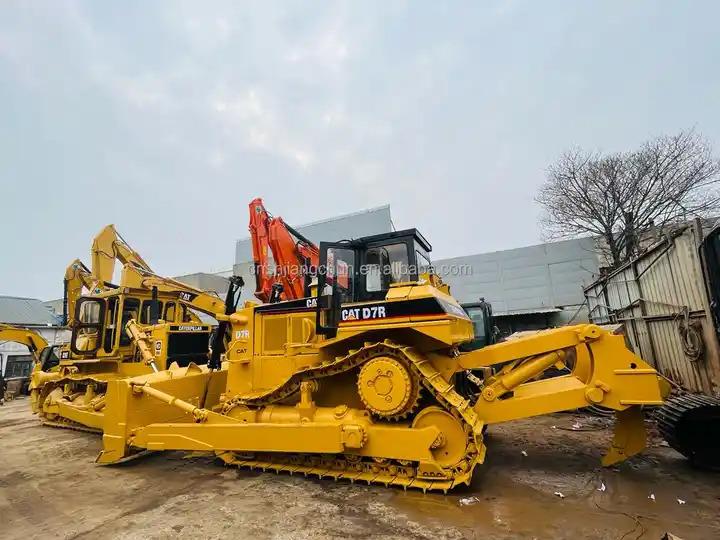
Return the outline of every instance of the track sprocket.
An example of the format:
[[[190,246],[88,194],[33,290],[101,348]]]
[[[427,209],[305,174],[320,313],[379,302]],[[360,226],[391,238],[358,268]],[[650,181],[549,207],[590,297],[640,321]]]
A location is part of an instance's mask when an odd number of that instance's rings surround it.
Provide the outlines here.
[[[420,398],[420,383],[417,377],[401,359],[383,355],[368,360],[362,367],[358,375],[357,387],[361,399],[368,411],[377,417],[392,420],[399,420],[410,414],[418,405]]]

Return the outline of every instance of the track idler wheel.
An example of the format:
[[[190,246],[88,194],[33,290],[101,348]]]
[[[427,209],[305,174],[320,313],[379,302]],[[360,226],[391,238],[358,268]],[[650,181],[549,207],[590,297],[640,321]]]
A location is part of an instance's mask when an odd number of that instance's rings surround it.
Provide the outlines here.
[[[467,436],[461,422],[450,413],[437,406],[431,406],[424,409],[417,414],[412,424],[412,428],[421,428],[432,426],[436,427],[440,432],[431,448],[431,452],[437,464],[444,468],[455,466],[465,457],[467,448]]]

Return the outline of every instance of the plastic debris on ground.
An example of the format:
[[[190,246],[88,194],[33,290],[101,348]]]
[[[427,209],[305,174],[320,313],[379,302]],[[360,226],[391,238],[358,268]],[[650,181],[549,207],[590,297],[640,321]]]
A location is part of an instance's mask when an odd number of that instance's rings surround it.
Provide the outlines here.
[[[603,481],[601,484],[599,488],[597,488],[597,491],[605,492],[606,490],[606,486]]]
[[[460,498],[457,503],[461,506],[466,506],[475,504],[481,501],[477,497],[471,496],[473,497]]]
[[[682,505],[686,504],[686,501],[682,499],[678,498],[677,499],[678,504]]]
[[[562,493],[558,491],[557,491],[553,493],[555,494],[554,495],[562,499],[566,498],[564,497],[566,496]]]
[[[528,455],[528,453],[524,450],[522,450],[521,453],[524,457],[527,457]]]
[[[650,500],[654,501],[656,500],[655,497],[654,493],[651,493],[648,497],[648,499],[652,499]]]
[[[582,424],[578,421],[574,421],[576,422],[572,425],[572,429],[575,430],[579,430],[582,428]]]

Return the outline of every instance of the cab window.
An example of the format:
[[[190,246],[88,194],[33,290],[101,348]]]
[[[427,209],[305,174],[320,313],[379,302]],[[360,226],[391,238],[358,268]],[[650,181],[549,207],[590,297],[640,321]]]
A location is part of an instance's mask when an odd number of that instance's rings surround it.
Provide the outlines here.
[[[103,347],[104,351],[108,353],[112,352],[114,347],[116,331],[116,327],[118,299],[116,296],[108,300],[108,308],[106,318]]]
[[[82,298],[77,307],[77,313],[78,326],[73,330],[72,347],[74,351],[81,354],[94,352],[100,347],[102,338],[101,333],[104,321],[103,320],[105,304],[104,300]]]
[[[8,355],[6,364],[4,377],[7,379],[18,378],[26,378],[30,376],[33,359],[32,355]]]
[[[140,309],[140,301],[135,298],[126,298],[123,303],[121,323],[119,331],[120,331],[120,345],[125,346],[129,345],[131,341],[125,330],[125,327],[128,321],[132,319],[138,320]]]
[[[418,276],[421,274],[430,272],[431,266],[431,262],[423,252],[416,250],[416,254],[417,266],[418,266],[417,271]]]
[[[101,303],[99,302],[87,301],[82,304],[80,311],[80,320],[82,323],[93,324],[99,324],[100,322]]]
[[[142,304],[142,310],[140,320],[141,324],[150,324],[151,318],[151,310],[152,300],[144,300]],[[163,302],[158,301],[158,314],[162,319],[163,307]]]
[[[407,243],[392,244],[369,248],[366,253],[365,265],[364,269],[366,288],[367,292],[376,292],[389,290],[391,284],[411,281]]]
[[[484,311],[481,309],[477,309],[469,308],[467,311],[471,319],[473,325],[475,340],[484,344],[487,340],[486,332],[485,315]]]
[[[175,322],[176,304],[175,302],[168,302],[165,306],[163,317],[164,320],[168,322]]]
[[[353,286],[354,262],[355,253],[353,249],[335,248],[328,248],[327,255],[326,284],[330,286],[336,285],[341,302],[352,302],[354,293]]]

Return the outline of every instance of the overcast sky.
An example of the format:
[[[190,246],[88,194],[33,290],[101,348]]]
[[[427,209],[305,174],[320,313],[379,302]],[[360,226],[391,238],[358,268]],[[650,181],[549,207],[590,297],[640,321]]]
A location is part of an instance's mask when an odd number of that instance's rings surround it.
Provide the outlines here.
[[[61,296],[63,269],[76,256],[87,261],[91,238],[109,222],[163,275],[231,269],[236,238],[247,237],[248,201],[262,195],[270,211],[297,225],[389,202],[396,227],[418,227],[433,244],[437,258],[524,246],[541,241],[533,198],[549,164],[571,145],[607,151],[632,148],[652,136],[695,126],[720,150],[720,47],[718,2],[401,2],[81,2],[4,0],[0,5],[0,293],[49,299]]]

